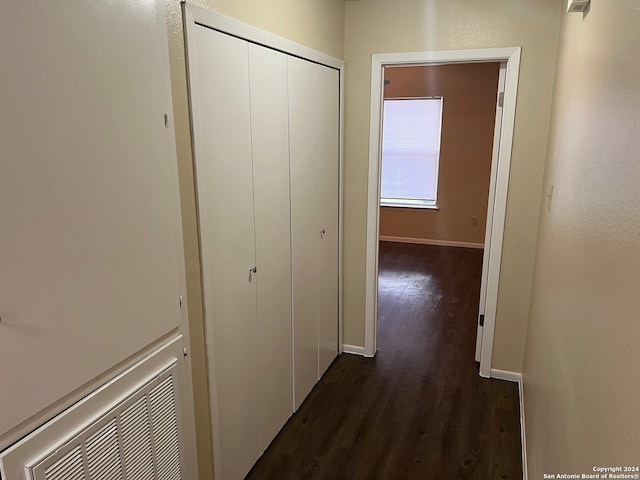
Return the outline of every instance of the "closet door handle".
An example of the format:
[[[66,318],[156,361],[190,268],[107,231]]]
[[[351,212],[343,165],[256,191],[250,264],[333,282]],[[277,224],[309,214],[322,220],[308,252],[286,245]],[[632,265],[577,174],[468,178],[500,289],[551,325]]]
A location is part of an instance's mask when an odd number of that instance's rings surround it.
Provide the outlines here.
[[[252,275],[256,273],[257,273],[257,269],[255,266],[249,269],[249,277],[248,279],[250,283],[252,280]]]
[[[320,232],[321,236],[321,239],[323,239],[325,234],[326,234],[326,229],[322,229]]]

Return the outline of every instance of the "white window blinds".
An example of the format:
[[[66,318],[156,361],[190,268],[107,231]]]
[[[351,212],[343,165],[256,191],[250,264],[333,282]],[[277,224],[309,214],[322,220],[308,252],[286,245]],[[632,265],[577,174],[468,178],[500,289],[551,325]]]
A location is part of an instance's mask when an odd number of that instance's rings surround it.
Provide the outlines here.
[[[442,117],[442,97],[434,98],[408,99],[384,99],[381,189],[381,205],[393,206],[426,207],[436,205],[438,168],[439,161]]]

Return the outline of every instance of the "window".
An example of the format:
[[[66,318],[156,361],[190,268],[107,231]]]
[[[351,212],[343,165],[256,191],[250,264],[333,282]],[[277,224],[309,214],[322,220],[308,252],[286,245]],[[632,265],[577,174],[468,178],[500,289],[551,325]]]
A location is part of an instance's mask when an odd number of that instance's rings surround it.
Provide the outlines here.
[[[407,99],[384,99],[383,123],[381,190],[380,205],[385,206],[428,208],[436,208],[438,171],[442,120],[442,96],[431,98]]]

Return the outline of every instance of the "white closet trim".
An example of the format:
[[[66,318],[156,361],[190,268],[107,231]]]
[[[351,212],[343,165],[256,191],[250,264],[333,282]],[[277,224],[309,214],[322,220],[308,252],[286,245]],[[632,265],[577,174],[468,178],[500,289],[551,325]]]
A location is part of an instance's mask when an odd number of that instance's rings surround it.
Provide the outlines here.
[[[184,12],[185,26],[190,28],[195,23],[261,45],[298,57],[318,63],[340,70],[343,68],[344,62],[341,60],[274,34],[241,22],[216,12],[199,7],[190,3],[184,3]]]

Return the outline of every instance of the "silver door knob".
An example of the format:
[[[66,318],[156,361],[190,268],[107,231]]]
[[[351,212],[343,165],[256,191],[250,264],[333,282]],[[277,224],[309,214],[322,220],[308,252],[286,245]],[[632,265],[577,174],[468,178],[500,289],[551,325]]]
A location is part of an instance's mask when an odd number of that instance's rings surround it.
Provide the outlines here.
[[[320,231],[321,237],[322,238],[324,238],[325,233],[326,235],[326,231],[327,230],[323,229]]]
[[[250,268],[249,271],[251,273],[255,273],[253,274],[257,273],[257,267],[253,266],[255,267]]]

